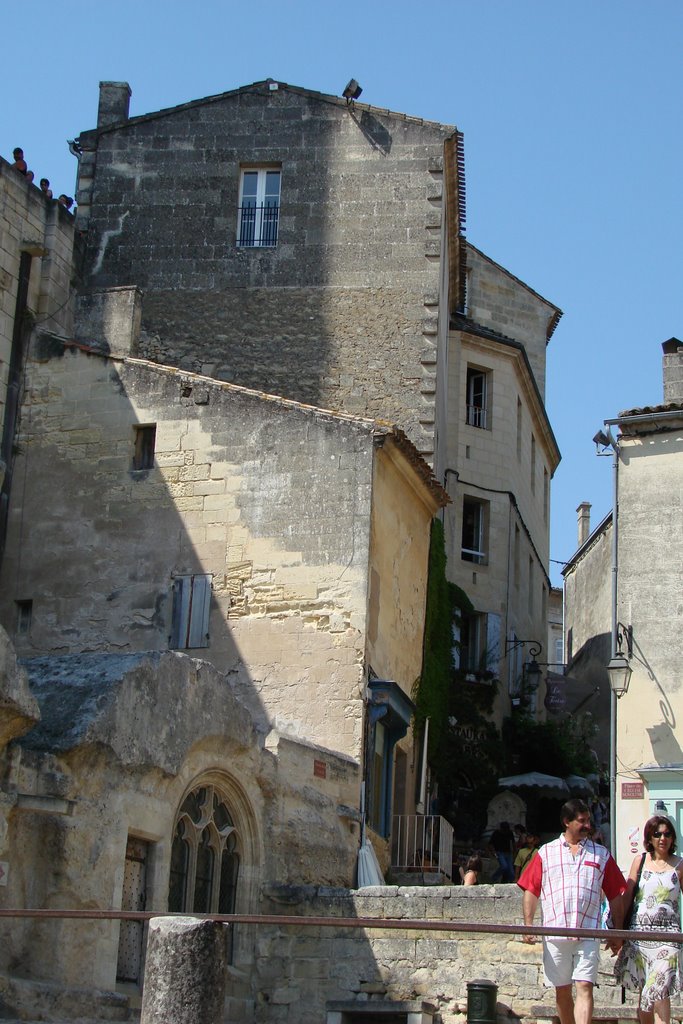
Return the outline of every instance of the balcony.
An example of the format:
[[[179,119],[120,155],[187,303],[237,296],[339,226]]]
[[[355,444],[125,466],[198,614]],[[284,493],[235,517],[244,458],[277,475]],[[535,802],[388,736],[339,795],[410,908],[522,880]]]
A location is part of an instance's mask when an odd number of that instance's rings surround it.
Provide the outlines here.
[[[276,247],[278,238],[279,212],[279,205],[271,202],[259,205],[246,203],[239,207],[238,238],[237,243],[238,247]]]
[[[391,871],[394,878],[404,875],[408,876],[410,884],[450,884],[452,880],[453,829],[449,822],[440,815],[393,815],[391,846]]]

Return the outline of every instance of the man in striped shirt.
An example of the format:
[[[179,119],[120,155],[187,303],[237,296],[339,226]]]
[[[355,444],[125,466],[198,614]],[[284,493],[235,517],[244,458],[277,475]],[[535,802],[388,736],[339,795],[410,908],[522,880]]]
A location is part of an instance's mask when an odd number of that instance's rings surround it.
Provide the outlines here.
[[[590,840],[592,828],[589,808],[583,800],[571,799],[562,808],[560,817],[565,830],[557,839],[542,846],[521,875],[517,884],[524,890],[523,907],[525,925],[532,926],[540,896],[544,926],[597,929],[601,927],[601,895],[603,891],[609,903],[615,927],[620,927],[623,919],[622,895],[627,883],[607,848]],[[599,959],[599,940],[590,938],[568,938],[547,935],[543,940],[543,966],[546,983],[555,987],[557,1008],[561,1024],[590,1024],[593,1010],[593,988],[597,975]],[[534,943],[534,935],[524,935],[524,941]],[[576,983],[576,1003],[572,997],[572,983]]]

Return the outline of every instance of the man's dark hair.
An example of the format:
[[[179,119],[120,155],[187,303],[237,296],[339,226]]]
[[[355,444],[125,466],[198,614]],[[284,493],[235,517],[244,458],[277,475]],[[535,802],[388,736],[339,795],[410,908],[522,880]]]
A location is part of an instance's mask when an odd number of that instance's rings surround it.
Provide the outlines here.
[[[586,802],[579,798],[574,798],[567,801],[562,807],[560,814],[561,823],[563,826],[567,823],[575,820],[581,814],[590,813],[589,808]]]

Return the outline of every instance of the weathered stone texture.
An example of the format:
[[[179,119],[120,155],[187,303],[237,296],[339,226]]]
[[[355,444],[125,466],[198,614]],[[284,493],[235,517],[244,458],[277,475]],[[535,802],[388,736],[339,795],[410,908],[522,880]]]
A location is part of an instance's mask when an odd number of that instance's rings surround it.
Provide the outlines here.
[[[15,638],[21,652],[62,653],[116,649],[122,652],[166,650],[171,640],[173,579],[180,574],[207,573],[213,578],[208,642],[197,650],[229,676],[258,721],[357,758],[361,750],[364,659],[408,691],[419,671],[429,524],[437,505],[403,454],[393,453],[391,437],[378,450],[373,421],[339,416],[134,359],[119,361],[39,339],[29,377],[31,417],[25,420],[17,468],[22,484],[10,507],[10,533],[0,605],[4,622],[13,624],[14,603],[20,595],[36,601],[30,635]],[[371,543],[377,602],[382,594],[382,646],[367,643],[367,591]],[[156,423],[154,466],[132,470],[136,425]],[[19,537],[27,515],[34,521],[31,548],[22,550]],[[75,541],[82,557],[72,558]]]
[[[29,689],[28,680],[24,671],[17,663],[15,652],[4,629],[0,625],[0,758],[5,747],[10,740],[20,736],[31,728],[40,717],[37,701]],[[0,841],[0,853],[3,845]]]
[[[325,1019],[325,1007],[337,999],[352,1002],[359,1013],[379,1001],[387,1003],[425,999],[436,1007],[442,1024],[462,1024],[467,1007],[467,983],[484,976],[498,985],[498,1018],[525,1016],[532,1005],[544,1000],[540,943],[529,946],[516,936],[453,931],[289,926],[260,926],[256,934],[253,994],[259,1020],[311,1024]],[[314,917],[338,916],[454,922],[473,924],[519,924],[522,920],[520,891],[513,885],[484,886],[468,889],[453,887],[416,888],[389,886],[355,891],[273,887],[264,892],[263,912]],[[621,994],[613,979],[613,959],[604,953],[599,974],[601,1004],[617,1005]]]
[[[454,128],[368,108],[349,109],[342,101],[285,87],[273,91],[263,84],[84,134],[78,219],[89,228],[88,258],[93,286],[138,284],[144,291],[142,355],[322,406],[396,419],[421,449],[432,449],[433,399],[418,386],[423,374],[420,355],[435,330],[437,309],[425,309],[425,295],[438,294],[444,143]],[[241,248],[235,243],[241,166],[281,166],[282,180],[278,242],[274,248]]]
[[[30,448],[30,471],[11,508],[11,531],[20,531],[24,516],[40,506],[30,549],[21,551],[23,580],[36,601],[29,649],[43,653],[107,649],[114,643],[121,651],[164,650],[170,642],[172,581],[176,574],[211,573],[213,580],[208,656],[221,669],[230,671],[253,712],[264,720],[289,719],[288,730],[357,757],[361,743],[362,678],[373,457],[372,423],[339,418],[132,360],[118,366],[73,348],[35,367],[31,377],[32,415],[24,441]],[[132,471],[135,424],[156,422],[156,463],[150,470]],[[3,589],[3,621],[11,621],[17,582]],[[21,545],[10,541],[3,571],[12,579]],[[74,541],[87,558],[73,559]],[[19,478],[29,467],[20,459]]]
[[[420,436],[420,421],[428,400],[417,385],[423,375],[423,310],[410,291],[393,288],[276,288],[251,288],[204,292],[165,291],[146,294],[139,353],[147,358],[318,406],[399,422],[411,437]]]
[[[673,338],[664,343],[663,368],[663,403],[674,403],[683,404],[683,342]]]
[[[41,709],[42,722],[16,744],[6,770],[7,787],[16,799],[6,808],[8,883],[0,888],[0,905],[107,909],[121,906],[126,839],[130,834],[147,837],[154,850],[147,890],[147,910],[167,911],[171,846],[176,811],[187,791],[204,778],[226,793],[239,839],[240,870],[236,912],[250,912],[257,903],[260,886],[285,879],[292,885],[324,878],[332,886],[352,877],[359,831],[350,808],[357,799],[359,773],[357,761],[272,732],[264,739],[228,681],[210,665],[174,652],[162,654],[87,654],[25,659],[24,665]],[[30,919],[16,922],[0,948],[0,973],[17,963],[33,964],[36,977],[75,986],[114,987],[119,931],[118,922],[37,922]],[[236,938],[236,959],[250,959],[250,937],[241,933]]]
[[[195,918],[155,918],[150,921],[146,960],[146,977],[141,1014],[141,1024],[222,1024],[227,962],[224,925]]]
[[[546,348],[550,326],[559,312],[557,308],[472,246],[468,246],[468,315],[476,322],[523,344],[533,371],[535,382],[543,399],[545,393]]]
[[[61,332],[70,330],[73,322],[72,309],[68,301],[74,228],[73,217],[57,202],[46,199],[40,189],[11,167],[4,159],[0,158],[0,431],[4,420],[4,411],[16,307],[20,263],[23,251],[32,255],[27,304],[30,312],[41,319],[46,329]]]

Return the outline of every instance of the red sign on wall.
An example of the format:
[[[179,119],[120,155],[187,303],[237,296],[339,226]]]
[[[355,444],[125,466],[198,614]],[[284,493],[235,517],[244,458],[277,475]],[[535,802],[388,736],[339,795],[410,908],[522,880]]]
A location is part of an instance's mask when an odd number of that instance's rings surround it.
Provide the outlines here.
[[[319,760],[314,760],[314,776],[321,778],[326,778],[326,762]]]
[[[621,798],[625,800],[628,799],[642,799],[644,796],[644,782],[623,782],[621,785]]]

